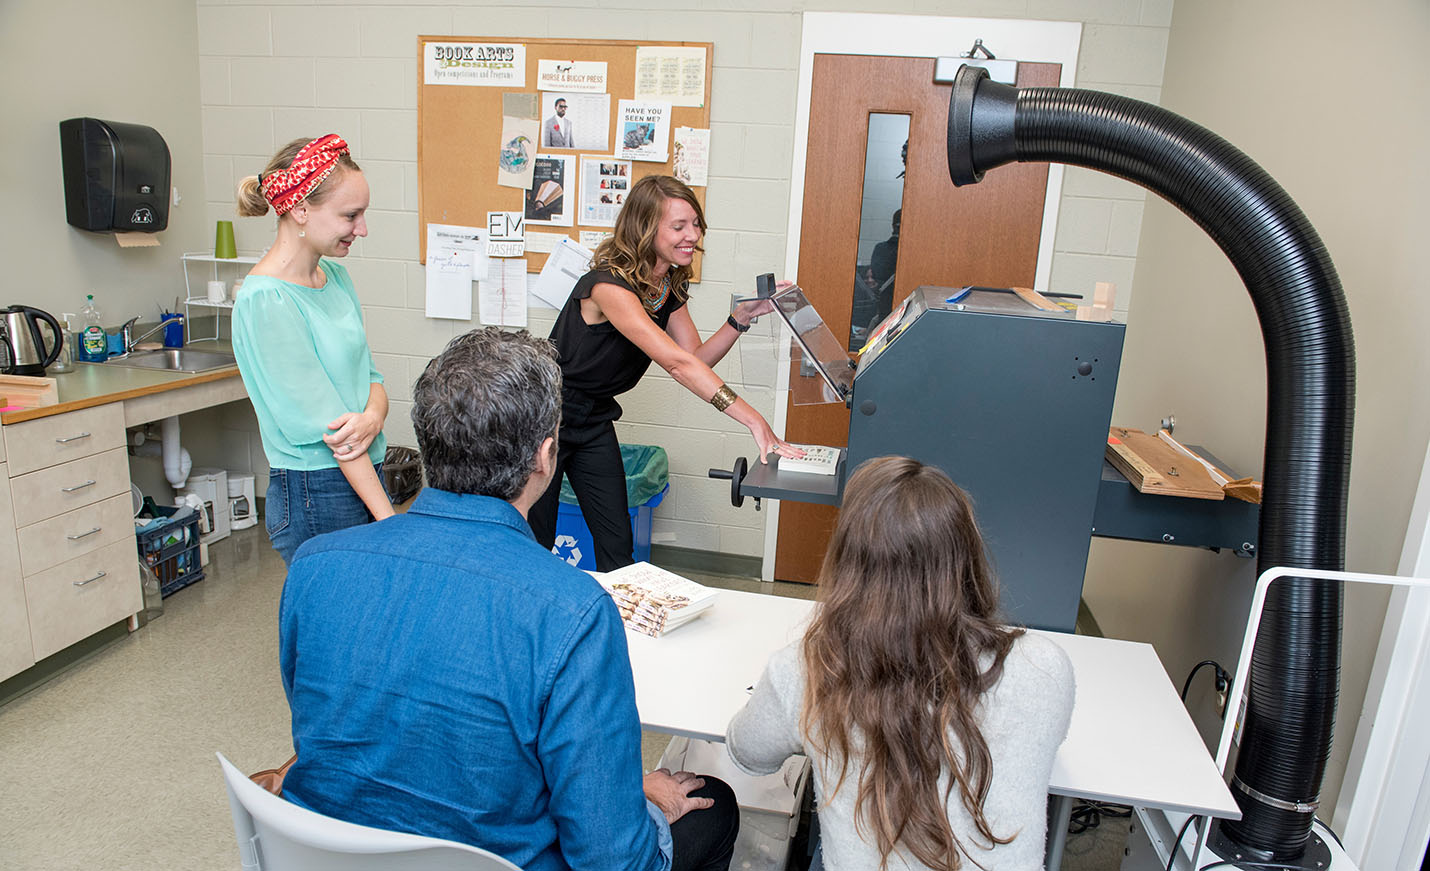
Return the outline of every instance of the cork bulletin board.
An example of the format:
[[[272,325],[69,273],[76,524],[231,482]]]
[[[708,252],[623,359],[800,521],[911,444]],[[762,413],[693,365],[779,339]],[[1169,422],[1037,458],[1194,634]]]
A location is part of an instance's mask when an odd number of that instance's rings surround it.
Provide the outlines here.
[[[709,130],[713,43],[703,42],[662,42],[476,37],[420,36],[419,40],[418,91],[419,250],[425,263],[428,223],[486,227],[488,212],[520,212],[527,208],[527,190],[498,184],[498,165],[503,146],[504,107],[515,93],[528,93],[538,106],[538,124],[545,122],[552,89],[540,88],[539,61],[557,61],[563,64],[605,63],[605,92],[608,96],[606,149],[548,147],[543,133],[536,152],[572,157],[579,177],[583,158],[602,156],[619,161],[622,141],[618,113],[619,101],[636,99],[639,54],[644,48],[647,64],[641,71],[648,89],[652,68],[649,62],[650,50],[704,49],[703,91],[699,106],[672,105],[668,136],[679,126]],[[580,242],[580,231],[610,232],[610,226],[582,223],[583,212],[570,200],[564,208],[572,210],[572,226],[528,225],[528,231],[560,233]],[[674,174],[675,147],[667,141],[665,163],[637,159],[629,164],[628,185],[650,174]],[[457,75],[493,76],[493,83],[431,83],[431,68],[457,68]],[[571,101],[587,108],[577,121],[587,135],[596,119],[585,94],[573,89]],[[519,71],[502,52],[513,45],[524,47],[525,82],[518,86]],[[548,256],[527,246],[527,271],[539,272]],[[579,201],[580,193],[568,180],[563,196]],[[705,206],[705,186],[692,186],[698,200]],[[698,254],[692,265],[696,282],[700,277],[701,261]]]

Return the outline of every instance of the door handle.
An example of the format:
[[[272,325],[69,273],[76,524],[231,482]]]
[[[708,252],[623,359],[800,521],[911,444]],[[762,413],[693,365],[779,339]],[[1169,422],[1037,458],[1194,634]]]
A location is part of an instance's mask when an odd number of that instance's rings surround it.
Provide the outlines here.
[[[65,444],[72,441],[90,437],[91,433],[87,432],[83,432],[77,435],[65,438],[56,438],[55,441],[61,444]]]
[[[86,580],[73,582],[74,586],[80,587],[101,579],[105,577],[107,573],[104,571],[99,571],[97,575]]]
[[[66,535],[67,539],[74,541],[90,536],[101,531],[102,527],[97,526],[86,532],[73,535]]]
[[[94,480],[89,480],[81,484],[69,487],[61,488],[61,491],[67,493],[83,489],[90,486],[92,486],[97,482]]]

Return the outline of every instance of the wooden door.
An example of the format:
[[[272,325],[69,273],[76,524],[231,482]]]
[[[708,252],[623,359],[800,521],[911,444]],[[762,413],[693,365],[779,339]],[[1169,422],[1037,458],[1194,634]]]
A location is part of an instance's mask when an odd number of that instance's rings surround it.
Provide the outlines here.
[[[1048,174],[1047,164],[1018,164],[991,174],[979,185],[956,188],[950,180],[947,164],[947,114],[951,86],[933,83],[934,59],[821,54],[814,57],[798,273],[799,283],[837,337],[849,336],[852,312],[851,280],[856,263],[870,113],[909,114],[910,127],[898,261],[894,287],[895,304],[920,285],[1033,286]],[[814,582],[837,516],[837,508],[787,501],[781,502],[774,577],[781,580]],[[800,405],[788,404],[785,435],[788,441],[846,447],[850,414],[842,404]],[[1017,86],[1058,86],[1061,64],[1018,63]]]

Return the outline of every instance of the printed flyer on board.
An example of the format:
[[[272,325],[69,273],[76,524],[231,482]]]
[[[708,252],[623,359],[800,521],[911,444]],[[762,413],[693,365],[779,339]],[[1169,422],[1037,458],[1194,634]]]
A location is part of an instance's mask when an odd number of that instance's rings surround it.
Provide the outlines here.
[[[607,92],[607,63],[595,61],[564,61],[545,59],[539,59],[537,90],[548,91],[582,92],[602,94]]]
[[[574,188],[576,179],[576,155],[537,154],[532,183],[525,196],[525,218],[527,223],[558,226],[573,226],[574,208],[574,199],[566,196],[567,190]]]
[[[619,100],[617,122],[617,134],[619,142],[619,156],[625,159],[658,162],[666,162],[669,157],[671,106],[669,102],[651,101]]]
[[[676,106],[703,107],[706,77],[706,52],[704,46],[639,46],[636,53],[635,98],[667,100]]]
[[[429,42],[424,45],[424,85],[443,85],[487,86],[524,88],[526,79],[525,45],[518,43]]]
[[[631,162],[610,156],[581,155],[580,201],[580,225],[613,227],[627,195],[631,181]]]
[[[710,140],[710,130],[685,127],[677,127],[674,132],[673,160],[672,175],[690,187],[707,186]]]

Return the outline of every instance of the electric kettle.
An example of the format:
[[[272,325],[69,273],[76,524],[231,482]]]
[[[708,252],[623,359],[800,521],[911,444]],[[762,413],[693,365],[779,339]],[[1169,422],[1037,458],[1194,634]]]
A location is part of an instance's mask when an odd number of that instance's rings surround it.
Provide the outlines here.
[[[46,312],[29,306],[15,305],[0,310],[0,324],[8,341],[3,368],[3,374],[24,375],[43,375],[47,366],[56,360],[62,348],[62,333],[58,320]],[[48,345],[40,328],[42,322],[51,329]]]

